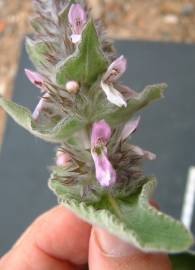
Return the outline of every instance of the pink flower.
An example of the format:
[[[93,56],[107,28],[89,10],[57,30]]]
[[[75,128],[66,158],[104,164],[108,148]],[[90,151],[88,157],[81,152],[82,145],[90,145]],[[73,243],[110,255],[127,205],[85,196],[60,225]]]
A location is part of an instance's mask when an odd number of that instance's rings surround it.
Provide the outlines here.
[[[109,187],[110,186],[116,182],[116,172],[113,168],[108,158],[106,148],[103,150],[102,150],[100,154],[95,153],[97,152],[92,152],[92,156],[95,164],[96,172],[96,177],[99,182],[101,186],[105,187]]]
[[[132,119],[126,123],[122,131],[120,136],[120,140],[123,141],[125,140],[137,129],[140,122],[140,116],[136,117],[137,118]],[[156,155],[153,153],[149,151],[143,149],[138,146],[132,145],[132,149],[136,155],[148,160],[152,160],[156,159]]]
[[[44,78],[39,73],[26,69],[25,70],[26,75],[31,82],[36,86],[42,90],[40,91],[44,93],[46,91],[43,88],[44,82]],[[35,121],[37,120],[39,116],[41,111],[46,107],[47,107],[47,103],[46,99],[50,96],[49,95],[48,93],[45,93],[41,98],[39,102],[34,110],[33,115],[32,113],[32,117]]]
[[[35,120],[37,120],[41,112],[47,105],[46,97],[47,99],[49,96],[49,94],[47,93],[42,96],[44,97],[41,97],[41,98],[32,115],[32,118]]]
[[[43,88],[43,83],[44,79],[43,79],[42,75],[39,74],[39,73],[32,71],[28,69],[25,69],[25,73],[27,77],[31,82],[33,84],[37,87],[41,89]]]
[[[126,123],[121,133],[120,138],[122,141],[127,139],[137,128],[140,122],[140,116],[137,117],[133,119],[132,119]]]
[[[110,186],[116,182],[116,172],[113,167],[108,157],[107,147],[106,146],[111,136],[111,129],[107,123],[103,120],[100,121],[95,123],[94,124],[92,128],[91,141],[91,152],[93,160],[94,160],[96,173],[96,177],[101,186],[106,187]]]
[[[125,106],[126,108],[127,104],[126,101],[122,94],[114,87],[113,83],[120,78],[125,71],[127,66],[127,61],[124,57],[123,55],[118,58],[109,66],[107,71],[104,75],[102,79],[101,84],[102,88],[106,95],[108,100],[119,107]]]
[[[92,129],[91,140],[91,144],[93,145],[97,145],[99,142],[99,140],[102,140],[104,144],[108,144],[107,143],[111,136],[111,129],[109,125],[103,120],[100,121],[95,123],[94,122]]]
[[[72,42],[75,43],[79,42],[81,38],[81,34],[84,26],[86,22],[86,14],[84,10],[80,4],[72,4],[69,11],[68,15],[68,19],[72,29],[72,33],[71,38]]]
[[[123,55],[122,55],[114,61],[108,68],[107,72],[104,74],[103,79],[104,82],[111,83],[119,79],[126,70],[127,66],[127,61]]]

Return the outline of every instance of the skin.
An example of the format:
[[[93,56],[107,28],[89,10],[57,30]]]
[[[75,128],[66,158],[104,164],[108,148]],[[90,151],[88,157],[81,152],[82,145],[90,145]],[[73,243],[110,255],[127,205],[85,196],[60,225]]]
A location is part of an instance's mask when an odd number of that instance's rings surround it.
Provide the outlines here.
[[[132,247],[99,228],[92,227],[74,215],[73,213],[61,206],[57,206],[39,217],[35,220],[19,239],[8,253],[3,256],[0,261],[0,269],[5,270],[82,270],[86,269],[87,262],[90,270],[146,270],[171,270],[169,259],[165,254],[160,254],[144,253]]]

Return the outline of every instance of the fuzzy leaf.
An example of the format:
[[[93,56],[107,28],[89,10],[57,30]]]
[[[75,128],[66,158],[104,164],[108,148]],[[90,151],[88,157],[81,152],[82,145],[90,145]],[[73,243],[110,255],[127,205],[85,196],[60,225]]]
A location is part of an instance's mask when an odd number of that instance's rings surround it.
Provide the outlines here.
[[[171,260],[172,264],[172,269],[175,270],[194,270],[195,266],[195,254],[186,252],[184,253],[178,254],[174,254],[169,256]]]
[[[32,118],[31,116],[31,112],[26,108],[17,104],[10,100],[4,99],[4,98],[0,96],[0,107],[2,107],[13,119],[18,124],[27,130],[34,135],[47,141],[54,142],[60,142],[65,140],[65,138],[70,136],[75,132],[81,129],[84,125],[84,123],[80,120],[76,118],[72,117],[70,117],[63,119],[54,126],[52,128],[45,130],[41,130],[37,127],[35,122]]]
[[[109,232],[145,251],[157,251],[170,252],[170,253],[183,251],[189,248],[192,243],[192,235],[186,230],[182,224],[170,217],[158,211],[149,205],[148,201],[155,185],[155,180],[151,177],[146,184],[135,194],[123,199],[115,199],[107,193],[103,194],[96,203],[83,202],[79,197],[71,196],[71,193],[67,192],[63,184],[53,182],[49,181],[49,186],[57,195],[60,203],[74,212],[79,216],[90,223],[106,228]]]
[[[75,53],[63,62],[58,65],[57,67],[56,80],[59,85],[64,85],[67,81],[72,80],[78,81],[85,84],[90,85],[96,81],[97,77],[105,71],[107,67],[107,62],[101,50],[97,35],[96,30],[92,21],[89,21],[85,27],[82,34],[82,39]]]
[[[98,118],[100,119],[104,119],[112,126],[116,126],[130,119],[134,113],[148,105],[156,100],[157,100],[163,97],[163,93],[167,87],[167,85],[163,83],[162,84],[152,85],[147,86],[143,91],[136,96],[132,98],[128,101],[127,107],[120,108],[113,112],[106,115],[102,115]]]
[[[31,117],[31,115],[32,113],[26,108],[15,103],[0,96],[0,107],[1,107],[12,117],[15,122],[24,128],[28,130],[32,128],[32,126],[35,126],[35,124]]]
[[[31,40],[30,38],[26,38],[26,50],[31,60],[35,67],[39,68],[40,66],[47,65],[48,63],[46,55],[47,54],[50,52],[51,54],[51,48],[49,48],[49,43],[51,46],[51,42],[35,41]]]
[[[59,21],[63,26],[63,24],[67,24],[68,22],[68,13],[71,5],[75,3],[75,2],[74,0],[70,0],[68,4],[65,5],[63,9],[59,12],[58,17]]]

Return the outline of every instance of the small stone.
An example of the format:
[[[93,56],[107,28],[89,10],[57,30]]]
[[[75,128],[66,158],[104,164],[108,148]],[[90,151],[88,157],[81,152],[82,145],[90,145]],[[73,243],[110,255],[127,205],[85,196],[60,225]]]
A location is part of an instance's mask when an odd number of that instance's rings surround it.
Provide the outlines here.
[[[191,3],[187,3],[183,5],[181,9],[181,15],[186,16],[192,15],[195,11],[195,5]]]
[[[177,16],[173,14],[169,14],[165,16],[164,17],[164,22],[168,24],[176,24],[180,21],[179,20],[178,16]]]
[[[78,82],[76,81],[69,81],[67,82],[65,87],[68,92],[72,94],[77,94],[80,88],[80,86]]]

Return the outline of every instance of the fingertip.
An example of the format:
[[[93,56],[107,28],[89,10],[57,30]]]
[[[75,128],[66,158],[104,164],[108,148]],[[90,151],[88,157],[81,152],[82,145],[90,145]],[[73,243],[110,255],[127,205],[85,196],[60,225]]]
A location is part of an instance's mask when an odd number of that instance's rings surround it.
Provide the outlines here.
[[[76,264],[85,264],[88,259],[88,251],[89,241],[91,226],[76,216],[74,213],[62,206],[58,206],[53,209],[49,212],[41,217],[37,222],[35,236],[35,240],[38,247],[51,256],[63,260],[68,260]]]
[[[85,265],[88,261],[88,256],[89,240],[90,236],[91,226],[79,218],[72,212],[63,206],[57,206],[38,217],[20,238],[14,246],[13,250],[21,246],[23,248],[31,246],[35,246],[41,251],[47,255],[58,260],[68,261],[74,264],[79,265]]]

